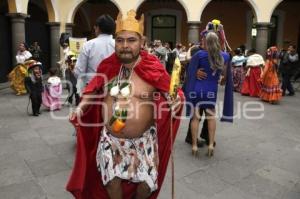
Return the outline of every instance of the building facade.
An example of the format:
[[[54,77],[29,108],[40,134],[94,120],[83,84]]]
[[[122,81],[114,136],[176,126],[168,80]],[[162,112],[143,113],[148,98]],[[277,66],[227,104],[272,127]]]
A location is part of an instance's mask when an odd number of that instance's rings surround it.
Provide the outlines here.
[[[186,45],[190,42],[198,42],[199,38],[199,32],[204,29],[207,22],[215,18],[221,20],[224,25],[227,39],[232,49],[244,44],[247,48],[256,48],[260,54],[264,54],[267,47],[272,45],[276,45],[283,49],[290,44],[300,45],[300,16],[298,13],[300,9],[300,0],[125,0],[14,0],[0,0],[0,25],[6,31],[0,31],[0,40],[1,44],[0,55],[1,62],[0,67],[0,82],[5,82],[7,75],[15,63],[15,55],[17,51],[18,44],[24,41],[29,44],[38,40],[43,51],[43,61],[46,68],[55,65],[60,58],[61,52],[59,44],[59,37],[62,32],[68,32],[77,37],[88,37],[89,39],[93,37],[93,26],[97,17],[102,14],[109,14],[115,19],[119,11],[125,13],[131,9],[137,10],[139,16],[144,13],[145,19],[145,34],[148,40],[161,39],[162,41],[174,43],[180,42]]]

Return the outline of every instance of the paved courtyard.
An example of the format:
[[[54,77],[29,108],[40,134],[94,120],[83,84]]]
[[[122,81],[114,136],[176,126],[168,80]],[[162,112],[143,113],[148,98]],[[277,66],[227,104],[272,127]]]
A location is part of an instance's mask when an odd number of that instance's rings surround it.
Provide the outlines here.
[[[206,148],[202,149],[198,159],[191,156],[191,147],[184,142],[188,121],[182,121],[175,145],[175,189],[176,199],[300,199],[300,92],[294,97],[284,97],[279,106],[262,103],[264,111],[258,110],[248,114],[253,117],[264,113],[263,119],[247,119],[243,115],[232,124],[218,122],[216,139],[217,145],[214,157],[210,159],[205,156]],[[15,96],[10,89],[1,89],[0,94],[0,199],[66,199],[73,198],[64,188],[71,170],[76,146],[75,139],[72,135],[74,130],[67,120],[69,108],[65,107],[59,112],[53,114],[61,119],[54,119],[52,114],[43,109],[41,117],[27,116],[26,109],[28,102],[28,96]],[[244,107],[241,111],[236,109],[237,113],[245,113],[247,108],[258,108],[257,105],[245,103],[250,101],[259,102],[259,100],[235,94],[236,107]],[[169,168],[159,199],[171,199],[171,177]]]

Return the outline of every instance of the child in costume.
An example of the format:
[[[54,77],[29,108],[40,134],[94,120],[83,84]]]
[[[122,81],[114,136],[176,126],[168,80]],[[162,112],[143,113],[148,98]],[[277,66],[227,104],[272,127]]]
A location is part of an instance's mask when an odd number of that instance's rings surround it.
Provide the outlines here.
[[[76,57],[74,53],[70,53],[68,56],[67,61],[67,65],[68,67],[65,72],[65,76],[67,81],[67,89],[69,94],[67,100],[70,105],[72,104],[73,100],[73,96],[75,96],[75,103],[76,107],[79,103],[80,99],[78,92],[77,94],[77,89],[76,84],[77,86],[77,80],[73,73],[76,62]]]
[[[33,116],[38,116],[40,113],[40,108],[42,101],[43,84],[42,83],[42,64],[39,62],[33,62],[30,66],[29,64],[28,73],[29,73],[28,77],[25,78],[25,86],[31,100],[32,106],[32,110]]]
[[[48,78],[47,83],[45,86],[44,93],[43,91],[42,97],[43,105],[47,107],[50,111],[59,110],[61,109],[61,104],[60,100],[62,92],[62,86],[61,79],[56,75],[57,73],[57,69],[55,68],[50,68],[49,73],[50,77]]]

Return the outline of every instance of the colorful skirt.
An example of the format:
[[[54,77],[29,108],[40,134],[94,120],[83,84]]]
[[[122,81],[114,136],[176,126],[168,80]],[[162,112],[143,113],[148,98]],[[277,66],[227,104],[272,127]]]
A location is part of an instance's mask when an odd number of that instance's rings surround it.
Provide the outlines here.
[[[276,102],[280,100],[282,96],[282,91],[279,85],[279,82],[276,71],[268,70],[264,77],[262,81],[262,86],[261,90],[260,97],[263,101],[272,102]]]
[[[44,91],[42,94],[42,101],[43,105],[51,111],[58,110],[60,110],[62,106],[62,104],[60,100],[62,92],[62,86],[60,83],[59,85],[53,86],[51,86],[45,87]]]
[[[234,90],[236,92],[241,92],[242,86],[242,84],[244,80],[244,70],[242,66],[236,67],[238,66],[234,67],[233,66],[232,72],[233,76]]]
[[[248,95],[252,97],[260,97],[261,87],[260,74],[261,76],[261,68],[259,67],[251,67],[249,76],[246,76],[243,82],[241,92],[242,95]]]
[[[156,190],[158,187],[157,181],[159,160],[158,155],[157,132],[156,127],[153,126],[145,132],[143,134],[141,137],[132,139],[117,138],[110,134],[104,126],[103,128],[98,146],[96,158],[98,171],[101,173],[102,180],[104,185],[105,185],[116,177],[136,183],[146,182],[152,192]]]
[[[25,85],[24,81],[27,74],[27,69],[25,65],[21,64],[19,64],[9,73],[8,77],[10,82],[10,86],[16,93],[16,95],[22,95],[27,93],[25,86]]]

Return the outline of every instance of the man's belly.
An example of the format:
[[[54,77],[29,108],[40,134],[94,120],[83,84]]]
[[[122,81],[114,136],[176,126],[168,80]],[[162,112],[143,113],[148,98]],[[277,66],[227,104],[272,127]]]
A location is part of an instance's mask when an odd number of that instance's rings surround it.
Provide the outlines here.
[[[152,103],[148,104],[138,105],[140,101],[134,101],[132,104],[131,108],[128,109],[128,115],[125,124],[126,124],[124,128],[122,129],[120,133],[117,133],[113,131],[111,126],[109,123],[109,121],[112,116],[111,102],[110,104],[108,101],[108,110],[106,114],[103,114],[103,118],[106,118],[106,125],[105,125],[109,132],[114,136],[120,138],[135,138],[139,137],[154,124],[154,109]]]

